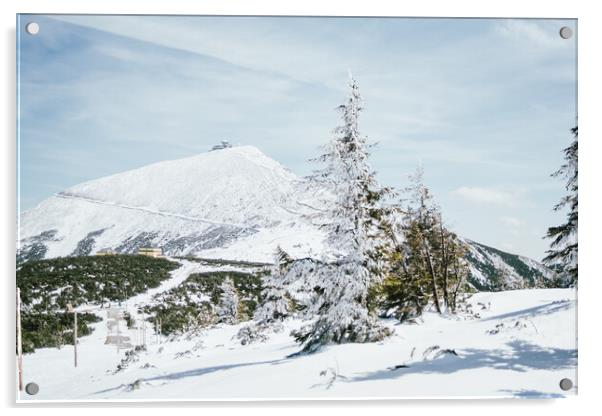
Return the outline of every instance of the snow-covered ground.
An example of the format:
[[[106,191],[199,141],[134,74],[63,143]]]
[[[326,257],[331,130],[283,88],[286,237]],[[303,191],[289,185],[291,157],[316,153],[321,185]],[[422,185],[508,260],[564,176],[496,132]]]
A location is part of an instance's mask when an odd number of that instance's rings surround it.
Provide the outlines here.
[[[24,382],[37,382],[41,389],[36,396],[21,395],[21,400],[105,400],[218,399],[391,398],[445,396],[484,397],[559,397],[576,391],[562,392],[558,381],[566,377],[576,381],[577,363],[575,289],[536,289],[490,293],[477,293],[468,300],[480,318],[445,316],[427,313],[418,324],[397,324],[393,321],[382,321],[396,331],[394,335],[380,343],[335,345],[326,347],[315,354],[286,358],[300,349],[288,333],[302,323],[298,320],[287,320],[284,332],[272,334],[267,342],[243,346],[233,338],[243,323],[235,326],[222,325],[205,331],[202,335],[170,342],[147,335],[147,351],[139,353],[139,361],[131,363],[126,370],[113,374],[124,355],[124,350],[117,352],[116,346],[104,345],[108,327],[105,321],[96,324],[94,333],[81,339],[78,346],[79,367],[73,368],[73,346],[66,346],[61,349],[42,349],[24,356]],[[185,262],[160,288],[128,301],[129,306],[149,300],[151,295],[170,288],[182,281],[189,274],[206,266]],[[131,339],[140,339],[132,332]]]

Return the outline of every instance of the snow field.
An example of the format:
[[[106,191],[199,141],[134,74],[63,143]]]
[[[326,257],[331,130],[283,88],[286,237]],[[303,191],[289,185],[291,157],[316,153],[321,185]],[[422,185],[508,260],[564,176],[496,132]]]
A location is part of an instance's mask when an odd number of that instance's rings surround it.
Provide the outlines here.
[[[288,334],[303,323],[293,319],[286,321],[284,331],[270,336],[267,342],[242,346],[233,338],[243,325],[219,325],[189,339],[182,337],[175,341],[158,344],[152,338],[147,351],[139,353],[139,360],[118,374],[112,374],[124,355],[113,346],[104,345],[106,322],[97,323],[94,334],[81,339],[79,346],[80,364],[75,370],[72,364],[72,346],[66,346],[61,349],[42,349],[24,357],[25,380],[38,382],[41,392],[36,396],[23,396],[24,400],[148,400],[169,399],[192,400],[243,399],[284,399],[444,397],[559,397],[576,391],[564,392],[557,385],[564,376],[576,381],[575,292],[571,289],[537,289],[489,293],[477,293],[468,300],[480,318],[442,316],[427,312],[417,324],[399,324],[384,320],[396,333],[380,343],[331,345],[314,354],[287,358],[301,349]],[[452,350],[457,354],[441,352],[446,349]],[[200,340],[203,346],[194,349]]]

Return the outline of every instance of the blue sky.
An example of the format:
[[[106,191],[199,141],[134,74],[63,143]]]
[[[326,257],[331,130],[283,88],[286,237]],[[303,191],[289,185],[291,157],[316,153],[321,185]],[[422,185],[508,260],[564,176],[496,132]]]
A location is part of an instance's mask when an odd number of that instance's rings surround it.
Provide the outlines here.
[[[339,118],[334,109],[345,97],[348,70],[357,78],[366,106],[360,122],[361,131],[379,144],[373,151],[372,163],[382,184],[404,188],[408,175],[420,164],[449,225],[461,235],[504,250],[541,259],[548,244],[542,238],[548,226],[561,222],[564,216],[551,210],[563,193],[563,182],[549,176],[562,162],[562,149],[569,144],[576,111],[576,37],[564,41],[557,33],[562,25],[576,29],[574,20],[326,18],[91,16],[21,16],[20,20],[19,76],[20,112],[20,211],[28,210],[47,197],[78,183],[163,160],[184,157],[203,152],[222,139],[257,147],[298,174],[305,175],[313,168],[306,160],[316,155],[318,146],[329,140]],[[35,19],[41,30],[35,37],[25,34],[24,25]]]

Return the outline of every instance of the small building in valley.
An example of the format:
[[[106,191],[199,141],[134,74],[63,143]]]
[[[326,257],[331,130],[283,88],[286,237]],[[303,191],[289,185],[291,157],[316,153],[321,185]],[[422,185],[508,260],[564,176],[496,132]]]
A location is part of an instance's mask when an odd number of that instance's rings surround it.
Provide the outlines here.
[[[153,247],[140,247],[138,250],[137,254],[152,257],[162,257],[163,255],[163,251],[161,248]]]
[[[114,255],[118,254],[117,251],[111,248],[103,248],[96,253],[96,255],[100,256],[107,255]]]

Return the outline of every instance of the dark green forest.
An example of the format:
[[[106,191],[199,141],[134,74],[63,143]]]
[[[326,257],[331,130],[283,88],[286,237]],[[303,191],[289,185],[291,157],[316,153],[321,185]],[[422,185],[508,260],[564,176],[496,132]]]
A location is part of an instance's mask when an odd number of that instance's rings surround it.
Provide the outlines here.
[[[130,297],[159,286],[162,282],[170,277],[170,272],[178,268],[180,264],[165,259],[134,255],[68,257],[26,262],[17,269],[16,280],[21,292],[22,313],[21,311],[23,347],[24,352],[31,352],[40,347],[60,347],[65,344],[72,343],[73,315],[65,312],[68,305],[96,304],[100,306],[107,306],[112,303],[119,303]],[[89,324],[100,321],[95,314],[81,312],[78,316],[78,334],[83,336],[93,332]]]

